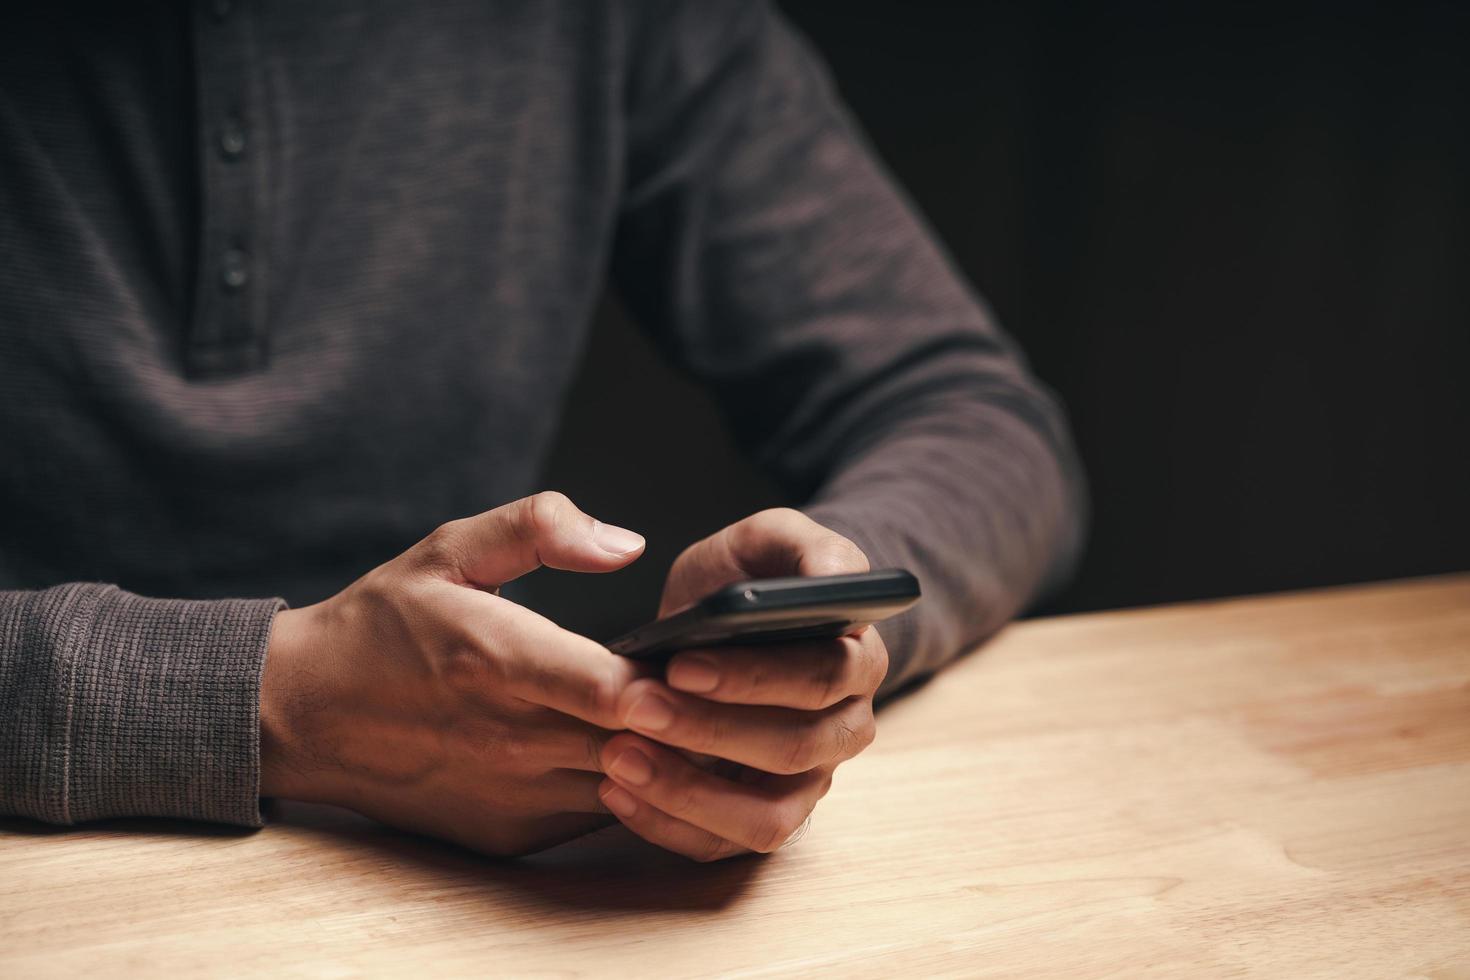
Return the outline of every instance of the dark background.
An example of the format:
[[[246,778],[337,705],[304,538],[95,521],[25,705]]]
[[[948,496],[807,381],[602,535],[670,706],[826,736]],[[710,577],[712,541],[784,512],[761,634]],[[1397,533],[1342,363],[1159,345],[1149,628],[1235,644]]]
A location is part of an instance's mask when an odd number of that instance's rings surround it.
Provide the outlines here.
[[[923,3],[788,0],[781,6],[820,49],[876,149],[1069,410],[1091,483],[1094,511],[1090,548],[1076,583],[1043,611],[1070,611],[1417,575],[1470,567],[1470,398],[1464,377],[1470,360],[1470,4],[1185,4]],[[526,584],[526,602],[597,636],[651,615],[664,569],[684,543],[780,498],[732,452],[710,401],[667,368],[612,304],[598,326],[544,482],[571,494],[587,511],[646,532],[651,548],[637,567],[602,581],[543,571]]]

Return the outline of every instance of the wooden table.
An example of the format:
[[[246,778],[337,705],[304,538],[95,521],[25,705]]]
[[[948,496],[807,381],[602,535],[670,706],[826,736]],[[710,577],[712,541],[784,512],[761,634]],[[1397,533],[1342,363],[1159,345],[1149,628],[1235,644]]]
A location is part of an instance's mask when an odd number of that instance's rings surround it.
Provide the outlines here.
[[[123,822],[68,832],[13,820],[0,827],[0,976],[233,974],[336,976],[360,974],[702,975],[1269,976],[1470,978],[1470,575],[1371,587],[1034,621],[1016,626],[929,685],[884,709],[877,745],[843,769],[804,841],[775,855],[702,867],[659,853],[612,830],[531,859],[503,864],[378,828],[334,809],[297,807],[261,833],[157,822]]]

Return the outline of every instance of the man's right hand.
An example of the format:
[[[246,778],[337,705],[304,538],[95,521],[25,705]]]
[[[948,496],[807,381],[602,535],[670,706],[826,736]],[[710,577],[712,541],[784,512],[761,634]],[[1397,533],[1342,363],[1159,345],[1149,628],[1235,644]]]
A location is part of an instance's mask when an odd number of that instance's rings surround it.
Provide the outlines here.
[[[493,855],[522,854],[552,845],[612,822],[598,797],[600,749],[622,724],[618,714],[619,695],[646,670],[496,594],[500,585],[541,566],[585,572],[615,571],[643,553],[641,536],[594,520],[558,493],[542,493],[439,528],[416,546],[318,605],[280,612],[275,621],[261,688],[261,795],[342,805],[394,826],[449,839]]]

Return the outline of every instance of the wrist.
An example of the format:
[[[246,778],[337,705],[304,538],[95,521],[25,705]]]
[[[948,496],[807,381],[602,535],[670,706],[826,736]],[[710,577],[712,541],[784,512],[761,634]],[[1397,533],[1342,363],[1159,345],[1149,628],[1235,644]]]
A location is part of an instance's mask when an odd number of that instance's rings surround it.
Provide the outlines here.
[[[259,707],[260,747],[260,779],[259,794],[263,797],[305,799],[302,779],[309,754],[303,751],[302,730],[294,714],[300,709],[298,675],[304,652],[309,648],[313,607],[280,610],[274,618],[261,680]]]

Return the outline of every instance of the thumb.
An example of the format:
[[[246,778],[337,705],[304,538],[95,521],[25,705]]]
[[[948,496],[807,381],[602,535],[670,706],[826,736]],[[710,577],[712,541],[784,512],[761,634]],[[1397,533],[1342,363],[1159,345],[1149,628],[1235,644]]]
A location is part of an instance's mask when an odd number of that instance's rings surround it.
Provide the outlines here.
[[[799,511],[788,508],[771,508],[750,516],[687,548],[671,567],[659,613],[662,618],[691,604],[716,588],[741,579],[781,576],[807,576],[858,573],[870,570],[867,558],[855,543]]]
[[[547,490],[469,518],[449,522],[436,530],[413,550],[425,565],[481,587],[495,587],[545,565],[552,568],[583,572],[609,572],[625,566],[641,555],[646,544],[642,536],[629,530],[600,522],[579,510],[564,494]]]

